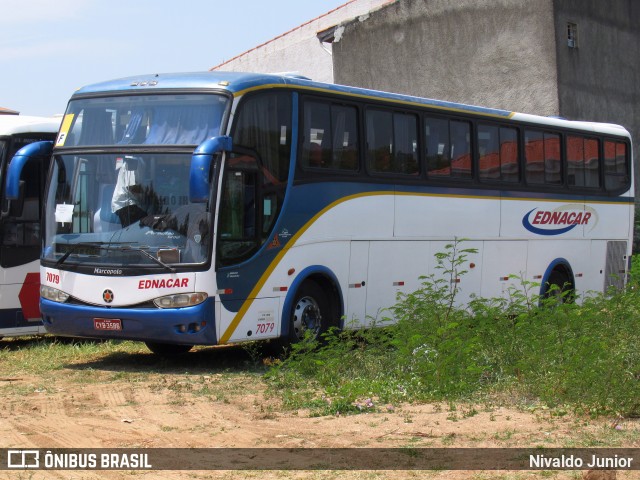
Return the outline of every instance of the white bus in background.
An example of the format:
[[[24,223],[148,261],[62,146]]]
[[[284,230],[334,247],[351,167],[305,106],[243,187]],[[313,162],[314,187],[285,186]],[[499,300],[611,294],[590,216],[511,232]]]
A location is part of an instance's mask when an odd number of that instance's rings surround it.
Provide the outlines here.
[[[36,156],[47,150],[53,159],[45,203],[40,306],[47,331],[56,335],[145,341],[152,351],[163,354],[186,352],[193,346],[273,339],[297,341],[304,332],[362,325],[395,303],[397,292],[409,293],[420,287],[420,277],[440,272],[433,257],[455,238],[466,238],[463,248],[474,248],[467,274],[458,280],[461,302],[473,294],[489,298],[504,295],[521,284],[511,274],[539,284],[542,296],[550,292],[549,285],[566,285],[580,294],[623,285],[631,250],[634,205],[632,149],[629,133],[620,126],[558,119],[315,82],[299,78],[241,73],[208,72],[191,74],[162,74],[115,80],[82,88],[71,98],[56,142],[31,147]],[[12,163],[7,189],[18,198],[19,168],[30,164]]]
[[[12,336],[44,333],[39,307],[39,262],[41,247],[40,217],[41,213],[44,187],[50,161],[49,157],[41,157],[29,162],[23,169],[20,181],[20,198],[12,201],[6,200],[4,180],[0,192],[1,211],[0,216],[0,338]],[[0,178],[6,179],[9,162],[22,147],[34,142],[54,140],[60,125],[61,118],[14,115],[0,115]]]

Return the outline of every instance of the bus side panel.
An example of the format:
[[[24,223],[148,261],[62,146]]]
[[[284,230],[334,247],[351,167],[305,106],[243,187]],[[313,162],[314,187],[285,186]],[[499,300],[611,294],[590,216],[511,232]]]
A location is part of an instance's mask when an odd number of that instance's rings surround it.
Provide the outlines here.
[[[494,237],[498,235],[500,226],[500,201],[496,199],[471,199],[455,195],[449,196],[432,196],[403,193],[396,195],[394,236],[398,237],[465,238],[470,236],[469,232],[473,232],[473,237]]]
[[[476,291],[484,298],[507,298],[511,289],[522,290],[522,281],[515,277],[527,278],[528,241],[506,241],[485,241],[482,259],[482,281],[480,287]]]
[[[606,257],[608,240],[594,240],[590,242],[589,262],[585,269],[585,292],[596,292],[600,293],[604,291],[605,280],[606,276]]]
[[[584,210],[588,213],[591,213],[592,219],[590,217],[588,226],[585,227],[584,236],[588,238],[599,239],[615,239],[626,240],[629,234],[630,220],[629,211],[633,209],[631,203],[587,203]]]
[[[229,342],[234,342],[256,340],[262,340],[270,338],[275,338],[279,335],[280,329],[280,318],[281,298],[272,296],[268,297],[264,296],[253,300],[249,305],[237,326]],[[222,306],[222,319],[233,319],[237,313],[228,311]],[[239,300],[230,302],[229,305],[234,306],[240,311],[245,302]],[[220,330],[224,333],[224,327]],[[229,321],[222,323],[228,324]]]
[[[373,314],[366,309],[367,305],[367,298],[369,290],[368,271],[369,273],[369,257],[370,243],[375,243],[377,242],[359,241],[350,241],[349,273],[347,285],[347,290],[345,316],[344,324],[346,329],[356,328],[370,324],[370,319],[366,316]]]
[[[378,325],[386,318],[393,319],[393,314],[388,309],[397,303],[399,293],[409,294],[417,290],[423,284],[419,277],[428,275],[430,259],[432,255],[430,242],[424,241],[389,241],[385,242],[371,242],[369,252],[369,265],[367,285],[367,308],[368,320],[375,320]]]
[[[481,284],[482,272],[483,241],[464,240],[456,244],[452,241],[430,241],[431,254],[428,260],[429,275],[433,275],[434,281],[438,282],[438,287],[450,291],[456,286],[456,293],[455,304],[460,305],[466,305],[471,299],[471,294],[478,292]],[[460,260],[464,255],[464,262],[455,268],[450,262]],[[440,253],[448,256],[439,263],[436,257]],[[476,252],[465,252],[461,250],[475,250]],[[452,251],[455,244],[456,253]],[[454,268],[458,275],[454,275]]]
[[[363,240],[367,239],[387,239],[393,237],[394,207],[394,197],[387,192],[374,191],[356,194],[351,198],[340,198],[334,202],[311,223],[306,225],[307,229],[297,241],[298,244],[309,242],[343,239]],[[296,199],[303,205],[308,201],[303,195]],[[286,219],[281,222],[282,226],[287,224]]]

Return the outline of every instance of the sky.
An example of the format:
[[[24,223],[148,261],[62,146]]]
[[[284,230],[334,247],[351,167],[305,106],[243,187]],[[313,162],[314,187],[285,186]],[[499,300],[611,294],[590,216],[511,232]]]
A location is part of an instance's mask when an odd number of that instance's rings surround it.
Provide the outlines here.
[[[73,92],[84,85],[117,78],[149,73],[204,71],[333,9],[347,2],[342,0],[56,0],[1,0],[2,27],[0,31],[0,106],[18,111],[23,115],[40,115],[49,116],[63,113]]]

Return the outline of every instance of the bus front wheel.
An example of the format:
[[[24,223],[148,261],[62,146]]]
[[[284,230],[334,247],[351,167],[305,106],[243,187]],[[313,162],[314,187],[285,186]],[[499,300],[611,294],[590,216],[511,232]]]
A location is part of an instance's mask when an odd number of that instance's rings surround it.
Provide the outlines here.
[[[187,353],[192,349],[193,345],[171,344],[148,342],[144,342],[150,351],[157,355],[164,357],[171,357]]]
[[[312,339],[319,339],[320,335],[326,330],[331,313],[329,301],[327,296],[323,289],[314,281],[308,280],[303,283],[296,293],[292,310],[290,314],[288,340],[289,342],[294,343],[302,340],[305,336],[310,335]]]

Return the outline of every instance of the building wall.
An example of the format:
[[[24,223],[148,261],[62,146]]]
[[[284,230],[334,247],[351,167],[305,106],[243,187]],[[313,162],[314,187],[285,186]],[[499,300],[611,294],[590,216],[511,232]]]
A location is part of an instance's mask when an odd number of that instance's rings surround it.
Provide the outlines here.
[[[344,30],[333,46],[335,82],[465,103],[545,115],[559,115],[559,101],[557,93],[556,56],[552,0],[399,0],[374,13],[364,21],[356,19],[344,25]]]
[[[571,119],[582,119],[616,123],[624,126],[632,133],[637,158],[640,145],[640,3],[636,0],[611,0],[604,2],[597,0],[554,0],[555,18],[555,27],[557,34],[557,63],[560,110],[561,115]],[[578,46],[572,49],[567,46],[567,22],[577,24]]]
[[[368,13],[391,0],[353,0],[348,2],[345,0],[345,4],[327,13],[246,52],[240,54],[236,57],[211,68],[211,70],[256,72],[261,73],[290,72],[297,72],[317,81],[333,83],[333,65],[331,53],[332,44],[321,44],[317,37],[317,33],[345,21]]]

